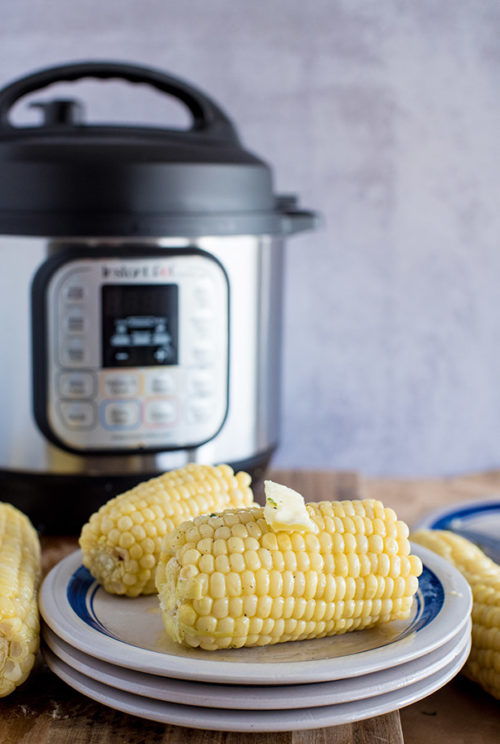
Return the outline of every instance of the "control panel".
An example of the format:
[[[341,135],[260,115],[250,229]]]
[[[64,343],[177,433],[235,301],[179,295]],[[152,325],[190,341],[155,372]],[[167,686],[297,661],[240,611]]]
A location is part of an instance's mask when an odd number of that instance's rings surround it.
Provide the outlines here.
[[[67,448],[82,452],[133,450],[144,451],[198,446],[215,436],[224,421],[228,403],[229,289],[226,275],[220,264],[208,254],[200,252],[170,251],[162,256],[117,258],[86,257],[67,260],[53,270],[45,284],[44,389],[36,394],[47,398],[34,407],[44,419],[41,428],[49,431],[50,436]]]

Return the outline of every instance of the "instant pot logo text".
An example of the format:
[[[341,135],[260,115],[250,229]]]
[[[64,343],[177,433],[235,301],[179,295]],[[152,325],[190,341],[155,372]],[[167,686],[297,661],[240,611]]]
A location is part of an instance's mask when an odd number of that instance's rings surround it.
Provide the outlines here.
[[[106,279],[120,279],[124,280],[137,279],[141,279],[164,278],[173,275],[172,267],[168,267],[161,264],[143,264],[137,265],[121,264],[114,266],[102,265],[102,277]]]

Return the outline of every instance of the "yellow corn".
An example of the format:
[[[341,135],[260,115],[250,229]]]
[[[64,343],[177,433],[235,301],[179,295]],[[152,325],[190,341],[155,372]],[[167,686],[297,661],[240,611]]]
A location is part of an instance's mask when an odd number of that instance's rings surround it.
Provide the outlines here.
[[[471,586],[473,597],[472,620],[472,645],[470,654],[463,671],[466,676],[478,683],[493,696],[500,699],[500,566],[490,559],[475,545],[464,538],[449,531],[421,529],[412,534],[412,539],[437,553],[454,565],[464,576]]]
[[[26,516],[10,504],[0,503],[0,697],[8,695],[27,678],[33,666],[39,643],[39,618],[37,600],[37,593],[40,577],[40,546],[37,533]]]
[[[274,531],[265,520],[263,508],[255,507],[244,510],[228,510],[217,516],[200,516],[180,526],[163,541],[156,579],[164,625],[169,635],[179,643],[209,650],[247,646],[255,646],[327,636],[408,617],[422,567],[420,559],[410,553],[407,526],[377,500],[309,503],[306,508],[318,532]]]
[[[169,472],[142,484],[110,500],[99,509],[82,529],[80,540],[84,565],[108,592],[132,596],[155,593],[154,577],[162,538],[185,520],[200,514],[221,511],[229,507],[245,507],[254,503],[250,487],[251,477],[245,472],[234,473],[228,465],[213,466],[190,464],[183,468]]]

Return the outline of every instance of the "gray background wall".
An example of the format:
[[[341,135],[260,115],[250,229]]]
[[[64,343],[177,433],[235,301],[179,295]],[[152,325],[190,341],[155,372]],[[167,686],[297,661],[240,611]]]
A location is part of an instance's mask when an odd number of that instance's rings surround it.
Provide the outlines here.
[[[294,238],[287,248],[284,345],[282,442],[275,463],[282,466],[354,467],[371,474],[447,474],[500,465],[500,3],[496,0],[371,0],[270,0],[252,3],[247,0],[19,0],[3,3],[0,15],[0,85],[46,64],[89,58],[113,58],[155,65],[189,80],[213,95],[238,123],[245,144],[273,164],[278,191],[299,193],[304,204],[322,211],[326,223],[319,232]],[[182,116],[138,88],[136,99],[98,91],[89,83],[97,115],[129,115],[132,99],[137,101],[136,119],[182,121]]]

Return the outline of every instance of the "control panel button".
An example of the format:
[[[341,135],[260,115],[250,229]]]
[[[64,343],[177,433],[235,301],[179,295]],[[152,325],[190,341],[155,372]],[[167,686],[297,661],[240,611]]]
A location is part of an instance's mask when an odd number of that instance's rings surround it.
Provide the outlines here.
[[[61,350],[61,357],[63,366],[69,367],[81,365],[87,363],[88,350],[82,337],[70,335],[65,337]]]
[[[176,389],[176,383],[174,377],[170,372],[158,371],[149,371],[145,377],[145,386],[146,394],[151,396],[162,395],[173,395]]]
[[[177,418],[177,406],[174,400],[151,400],[146,402],[144,408],[144,416],[145,422],[149,425],[159,426],[171,424],[175,422]]]
[[[85,321],[83,308],[78,306],[66,306],[64,309],[64,324],[65,330],[71,334],[76,333],[82,333],[85,329]]]
[[[94,391],[94,379],[92,373],[80,371],[76,372],[64,372],[59,375],[59,393],[62,398],[92,398]]]
[[[196,366],[201,368],[210,366],[213,364],[215,357],[215,351],[213,345],[206,343],[198,343],[192,347],[191,353],[192,361]]]
[[[111,374],[107,374],[104,378],[104,393],[105,397],[113,398],[122,397],[135,397],[138,395],[139,387],[139,379],[137,374],[125,373],[113,373]]]
[[[210,337],[212,333],[213,329],[213,322],[210,317],[197,315],[191,317],[191,325],[197,337],[200,337],[206,339]]]
[[[77,401],[71,402],[61,401],[60,408],[62,418],[66,426],[75,429],[84,429],[93,428],[95,421],[95,411],[92,403],[84,401]]]
[[[196,305],[200,308],[206,309],[212,305],[213,299],[213,289],[212,282],[208,279],[204,279],[204,280],[197,282],[193,289],[193,298]]]
[[[188,381],[188,394],[193,396],[200,397],[200,398],[209,396],[214,394],[215,388],[215,380],[213,374],[209,372],[198,371],[200,372],[195,372],[190,375]]]
[[[63,298],[69,302],[82,302],[85,300],[86,290],[85,286],[81,284],[74,280],[72,282],[71,280],[65,284],[63,291]]]
[[[133,428],[139,424],[139,405],[138,401],[115,401],[104,403],[104,421],[106,426],[110,428]]]
[[[202,423],[208,421],[211,417],[213,413],[213,404],[212,400],[200,399],[193,399],[188,402],[186,410],[186,419],[187,423],[192,424]]]

